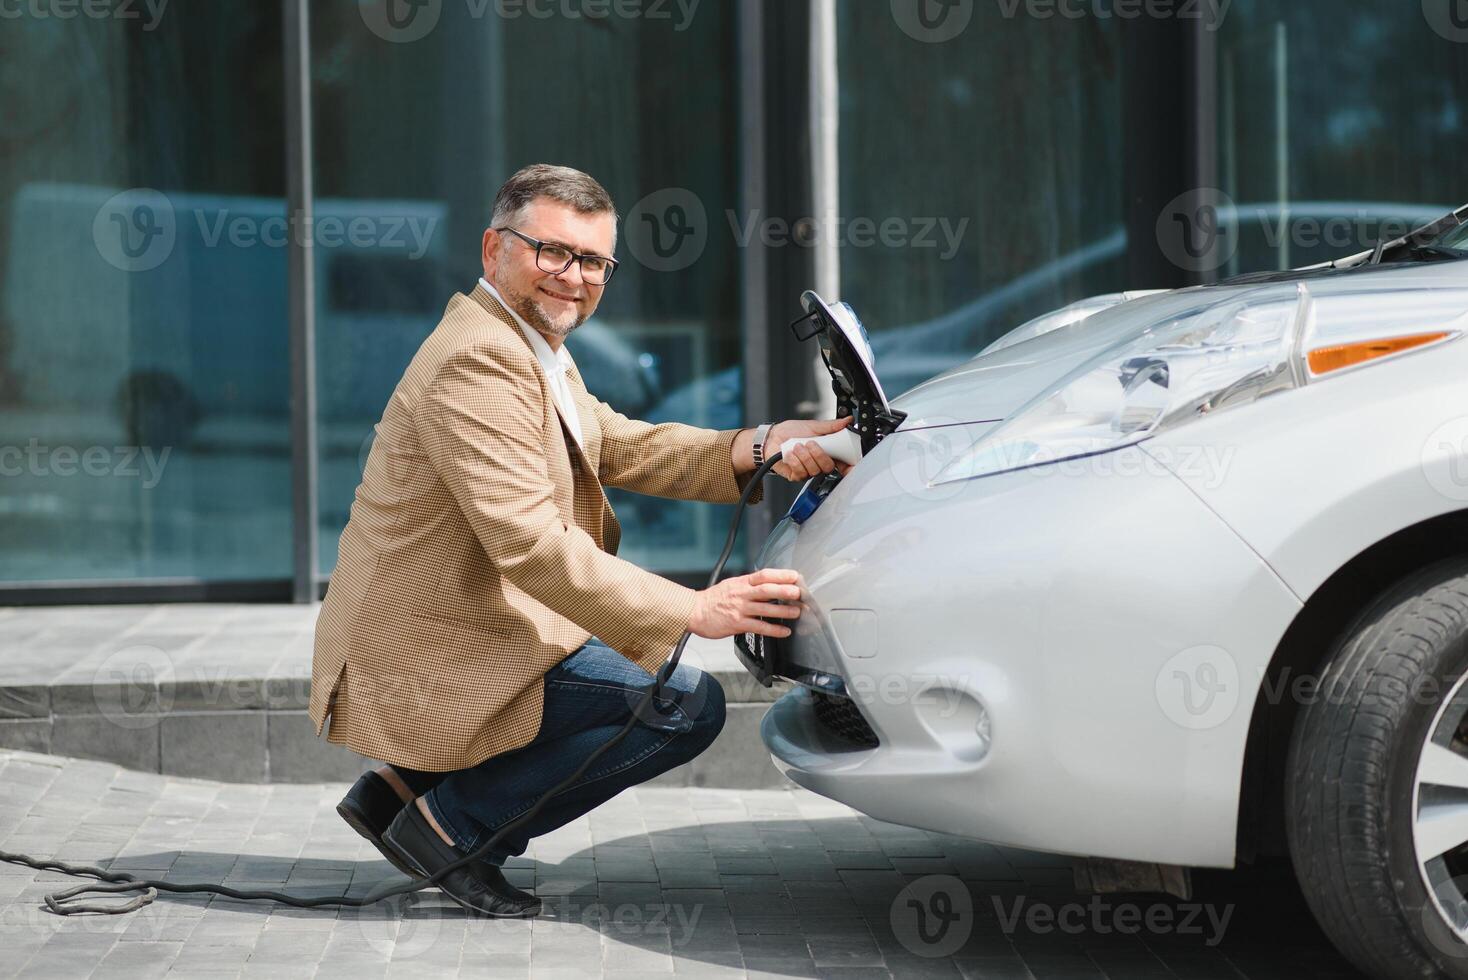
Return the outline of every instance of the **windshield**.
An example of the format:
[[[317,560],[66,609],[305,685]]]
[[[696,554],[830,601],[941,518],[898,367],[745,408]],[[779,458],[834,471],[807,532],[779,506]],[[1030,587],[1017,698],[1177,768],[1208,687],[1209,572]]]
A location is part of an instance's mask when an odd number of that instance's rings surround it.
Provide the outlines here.
[[[1457,250],[1468,256],[1468,224],[1463,224],[1449,231],[1434,242],[1435,247]]]
[[[1387,262],[1410,262],[1455,261],[1468,259],[1468,205],[1426,225],[1411,235],[1390,243],[1382,243],[1364,263],[1367,267]],[[1352,260],[1341,268],[1357,268],[1361,264]]]

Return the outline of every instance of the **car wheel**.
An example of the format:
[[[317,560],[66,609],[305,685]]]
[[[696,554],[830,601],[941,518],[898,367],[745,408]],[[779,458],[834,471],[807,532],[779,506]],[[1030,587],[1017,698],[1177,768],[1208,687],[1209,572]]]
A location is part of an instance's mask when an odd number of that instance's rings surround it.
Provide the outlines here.
[[[1343,635],[1321,672],[1318,686],[1297,717],[1286,769],[1287,834],[1297,878],[1317,920],[1339,949],[1368,974],[1379,977],[1468,977],[1468,685],[1468,560],[1457,559],[1425,569],[1378,598]]]

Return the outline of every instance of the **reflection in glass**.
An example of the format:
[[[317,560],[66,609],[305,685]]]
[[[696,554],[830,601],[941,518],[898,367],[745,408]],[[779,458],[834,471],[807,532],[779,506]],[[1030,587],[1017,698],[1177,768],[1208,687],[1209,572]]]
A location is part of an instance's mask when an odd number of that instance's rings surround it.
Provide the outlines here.
[[[1222,188],[1234,205],[1236,235],[1224,274],[1298,267],[1369,250],[1380,240],[1398,237],[1467,201],[1460,164],[1468,147],[1468,63],[1463,46],[1436,34],[1419,4],[1385,4],[1364,0],[1293,0],[1289,3],[1236,0],[1220,34],[1220,168]]]
[[[958,38],[925,44],[898,30],[884,4],[839,4],[841,222],[827,232],[837,238],[842,267],[843,297],[859,309],[870,332],[883,385],[893,397],[980,350],[1026,320],[1084,297],[1125,288],[1120,278],[1127,242],[1122,223],[1122,189],[1119,36],[1116,19],[1005,17],[995,4],[974,4],[973,20]]]
[[[171,8],[146,31],[143,19],[27,16],[7,19],[0,35],[0,97],[6,124],[0,135],[0,524],[0,581],[13,582],[165,579],[250,580],[289,577],[291,544],[285,275],[284,222],[279,8],[262,4],[239,9],[196,4]]]

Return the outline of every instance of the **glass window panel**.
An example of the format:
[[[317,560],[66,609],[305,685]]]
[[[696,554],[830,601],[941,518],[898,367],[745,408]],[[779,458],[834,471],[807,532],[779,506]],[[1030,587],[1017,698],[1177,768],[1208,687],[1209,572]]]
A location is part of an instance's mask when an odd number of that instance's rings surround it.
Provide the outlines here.
[[[1461,177],[1461,162],[1468,147],[1468,34],[1449,20],[1435,25],[1419,3],[1381,3],[1374,0],[1236,0],[1220,33],[1220,170],[1224,204],[1235,204],[1237,237],[1220,251],[1224,274],[1296,267],[1364,251],[1384,236],[1395,237],[1468,201]]]
[[[155,16],[141,5],[105,5],[109,15],[57,17],[43,5],[30,5],[0,31],[0,386],[0,580],[11,582],[167,579],[242,580],[289,577],[291,547],[285,251],[262,241],[274,222],[284,228],[280,5],[172,4]]]
[[[471,290],[481,273],[480,242],[495,190],[518,167],[540,161],[568,164],[590,173],[608,188],[625,217],[617,252],[622,264],[593,317],[567,341],[591,391],[628,416],[722,428],[740,425],[739,392],[724,384],[739,364],[738,253],[732,235],[718,233],[738,189],[733,5],[701,4],[688,19],[673,5],[632,5],[644,16],[569,17],[561,7],[476,4],[425,5],[438,19],[417,23],[380,21],[381,4],[315,4],[313,29],[317,214],[361,219],[377,231],[357,243],[318,248],[317,338],[321,445],[321,571],[329,575],[377,420],[402,372],[454,292]],[[623,528],[622,556],[663,572],[708,569],[721,547],[730,509],[660,500],[609,490]],[[628,245],[629,225],[665,218],[668,199],[710,229],[703,247],[677,254],[661,269],[643,265]],[[406,245],[388,241],[389,216],[404,218]],[[680,241],[670,228],[665,246]]]
[[[839,7],[841,226],[822,230],[839,244],[843,295],[858,311],[871,334],[883,387],[892,396],[974,354],[1011,328],[1076,299],[1120,289],[1127,242],[1122,217],[1120,35],[1114,19],[1008,16],[994,4],[973,4],[972,19],[957,36],[932,44],[904,31],[887,4],[841,3]]]

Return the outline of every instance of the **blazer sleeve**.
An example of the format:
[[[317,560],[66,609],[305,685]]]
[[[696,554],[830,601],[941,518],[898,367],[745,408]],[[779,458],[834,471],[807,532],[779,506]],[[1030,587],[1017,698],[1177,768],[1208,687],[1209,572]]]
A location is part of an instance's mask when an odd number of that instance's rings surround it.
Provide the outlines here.
[[[456,352],[446,360],[420,398],[415,417],[422,447],[463,513],[493,566],[504,578],[547,607],[584,628],[627,656],[664,655],[679,641],[694,607],[695,592],[602,551],[585,531],[563,519],[556,505],[539,421],[542,413],[526,401],[544,397],[530,362],[472,346]]]
[[[653,424],[628,418],[598,399],[595,414],[602,436],[598,478],[604,485],[659,497],[729,504],[737,503],[751,476],[735,477],[732,460],[732,443],[741,430],[709,430],[678,423]],[[762,486],[751,493],[750,504],[762,501]]]

